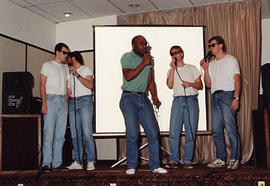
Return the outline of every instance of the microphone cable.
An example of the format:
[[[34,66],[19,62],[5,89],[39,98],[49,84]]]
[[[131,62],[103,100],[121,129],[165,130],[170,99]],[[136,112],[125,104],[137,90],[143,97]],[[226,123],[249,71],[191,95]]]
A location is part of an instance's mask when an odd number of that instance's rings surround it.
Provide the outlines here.
[[[76,94],[75,88],[76,84],[75,81],[75,77],[73,74],[73,89],[74,95],[73,99],[74,103],[74,117],[75,123],[74,121],[75,126],[77,139],[75,140],[77,140],[77,144],[79,157],[79,161],[81,162],[79,162],[83,167],[83,160],[81,158],[80,153],[79,138],[78,134],[79,132],[78,133],[77,122],[77,113],[76,108],[77,110],[76,103],[76,96],[75,92]],[[83,139],[82,137],[82,141],[83,143]]]
[[[195,152],[196,145],[195,141],[195,137],[193,133],[194,130],[193,129],[191,124],[190,113],[188,105],[187,97],[185,87],[184,90],[184,95],[186,103],[188,113],[189,125],[189,126],[191,130],[191,134],[194,145],[194,147],[193,151]],[[180,80],[180,81],[184,82],[180,75],[178,71],[177,65],[176,66],[176,71],[178,76]],[[201,156],[201,152],[199,149],[198,152],[199,157]],[[175,64],[178,64],[177,63],[176,61]],[[198,123],[198,118],[197,121]],[[195,134],[196,136],[196,133]]]

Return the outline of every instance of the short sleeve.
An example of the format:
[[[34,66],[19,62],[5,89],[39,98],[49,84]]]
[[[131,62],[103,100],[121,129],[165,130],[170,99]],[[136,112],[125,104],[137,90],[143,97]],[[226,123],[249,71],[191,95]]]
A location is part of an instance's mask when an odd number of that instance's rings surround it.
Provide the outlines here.
[[[48,71],[49,66],[48,63],[44,63],[42,66],[40,74],[47,76],[48,76],[48,75],[49,69]]]
[[[123,69],[127,68],[131,68],[130,63],[130,59],[131,61],[130,56],[131,55],[128,55],[127,53],[123,55],[121,59],[121,65]]]
[[[198,67],[192,66],[193,67],[192,70],[195,80],[196,79],[201,76],[201,74],[199,70],[196,68]]]
[[[86,66],[85,71],[86,76],[91,75],[92,77],[93,73],[92,71],[88,66],[87,68]]]
[[[232,68],[233,66],[232,71],[233,75],[238,74],[240,74],[240,67],[238,62],[236,58],[234,56],[232,62]]]

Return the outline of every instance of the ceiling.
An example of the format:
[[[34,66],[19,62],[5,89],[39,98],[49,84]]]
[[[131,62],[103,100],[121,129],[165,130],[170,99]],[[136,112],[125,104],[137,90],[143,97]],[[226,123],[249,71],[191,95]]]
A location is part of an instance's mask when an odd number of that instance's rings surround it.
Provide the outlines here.
[[[124,15],[145,12],[157,11],[162,10],[168,10],[184,8],[190,7],[222,3],[237,1],[242,1],[240,0],[9,0],[9,1],[29,10],[47,19],[56,23],[68,21],[80,20],[85,19],[101,17],[109,16],[114,15]],[[270,20],[270,0],[261,0],[262,4],[262,19],[269,18]],[[65,17],[63,14],[67,12],[71,13],[71,17]]]

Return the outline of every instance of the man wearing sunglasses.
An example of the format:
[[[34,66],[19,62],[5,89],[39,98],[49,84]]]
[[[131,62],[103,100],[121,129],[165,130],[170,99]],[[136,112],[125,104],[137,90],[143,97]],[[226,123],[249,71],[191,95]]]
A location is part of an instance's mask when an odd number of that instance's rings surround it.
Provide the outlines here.
[[[125,122],[127,143],[126,142],[127,165],[126,174],[131,175],[135,174],[138,162],[138,149],[137,145],[138,135],[138,124],[140,123],[144,129],[147,137],[149,149],[149,156],[150,168],[152,172],[162,174],[167,172],[167,170],[160,167],[159,154],[158,131],[158,127],[151,103],[146,95],[146,91],[149,90],[152,96],[153,104],[159,107],[160,103],[157,96],[155,83],[150,66],[152,59],[152,57],[149,52],[149,48],[146,39],[140,35],[134,37],[132,40],[132,51],[126,53],[122,56],[121,61],[123,76],[123,84],[121,88],[123,91],[120,102],[120,108],[123,114]]]
[[[68,89],[67,82],[69,74],[68,67],[63,63],[66,61],[67,55],[69,52],[69,48],[66,44],[62,43],[58,43],[55,47],[55,58],[51,61],[44,63],[41,69],[40,76],[40,89],[42,101],[42,106],[41,111],[43,115],[44,120],[43,135],[43,142],[42,151],[43,155],[42,170],[43,172],[47,172],[59,170],[65,170],[62,165],[62,148],[64,141],[64,137],[66,129],[67,119],[67,111]]]
[[[172,46],[170,50],[170,54],[172,59],[170,63],[171,68],[168,72],[167,80],[167,84],[168,88],[173,89],[173,97],[174,97],[171,110],[170,125],[170,134],[169,139],[171,155],[167,167],[172,168],[177,168],[179,160],[179,139],[182,131],[183,123],[185,128],[185,151],[182,162],[183,167],[189,169],[193,168],[191,162],[193,157],[196,133],[198,126],[199,107],[198,104],[198,90],[203,89],[200,72],[194,65],[185,64],[183,60],[184,58],[184,54],[183,49],[179,46]]]
[[[224,127],[228,134],[230,145],[231,154],[228,162],[227,169],[237,169],[239,165],[239,161],[241,156],[240,151],[241,147],[240,144],[240,140],[237,128],[236,114],[239,107],[239,101],[241,82],[240,72],[240,68],[237,59],[226,52],[226,45],[224,39],[220,36],[213,36],[209,41],[209,49],[215,57],[215,58],[210,64],[208,60],[202,59],[200,63],[204,71],[204,80],[207,87],[211,88],[211,92],[212,96],[211,101],[212,121],[213,131],[213,136],[216,149],[216,160],[208,164],[207,166],[213,168],[225,167],[226,157],[226,147],[224,135]]]

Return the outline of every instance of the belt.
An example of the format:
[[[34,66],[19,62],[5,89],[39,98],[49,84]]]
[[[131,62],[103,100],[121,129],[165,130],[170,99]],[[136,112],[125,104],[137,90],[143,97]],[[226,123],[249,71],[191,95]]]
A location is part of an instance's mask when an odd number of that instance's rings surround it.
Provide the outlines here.
[[[221,90],[217,90],[212,94],[217,94],[225,91]]]
[[[124,90],[123,93],[137,94],[141,94],[142,95],[146,93],[144,92],[140,92],[132,91],[128,91]]]

